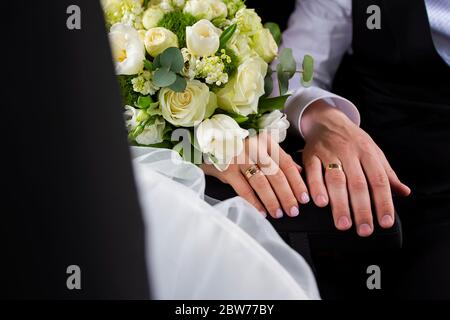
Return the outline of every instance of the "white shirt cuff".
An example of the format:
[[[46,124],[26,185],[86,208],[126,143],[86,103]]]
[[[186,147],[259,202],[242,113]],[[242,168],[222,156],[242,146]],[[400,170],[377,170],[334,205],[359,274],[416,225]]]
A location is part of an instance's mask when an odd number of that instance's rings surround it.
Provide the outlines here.
[[[292,128],[299,132],[302,137],[304,137],[301,128],[301,122],[304,111],[314,102],[323,99],[327,101],[331,106],[335,107],[347,115],[349,119],[353,121],[356,125],[360,126],[360,115],[358,110],[354,104],[349,100],[318,87],[313,87],[305,88],[301,87],[287,100],[285,112]]]

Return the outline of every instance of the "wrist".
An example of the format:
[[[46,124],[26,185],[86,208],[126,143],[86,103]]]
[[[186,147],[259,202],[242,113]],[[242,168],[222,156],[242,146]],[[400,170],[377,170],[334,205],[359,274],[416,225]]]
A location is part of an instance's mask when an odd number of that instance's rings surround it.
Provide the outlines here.
[[[301,129],[306,141],[315,132],[318,127],[332,127],[339,126],[352,125],[353,123],[347,116],[347,115],[324,100],[318,100],[313,103],[307,108],[302,116],[301,124]]]

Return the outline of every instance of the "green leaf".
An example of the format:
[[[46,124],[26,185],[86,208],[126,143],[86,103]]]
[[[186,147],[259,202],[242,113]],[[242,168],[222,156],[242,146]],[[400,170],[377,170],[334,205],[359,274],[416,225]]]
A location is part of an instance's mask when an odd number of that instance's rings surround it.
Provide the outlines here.
[[[139,97],[137,101],[137,106],[142,109],[144,109],[148,108],[153,101],[152,100],[150,96],[139,96]]]
[[[161,68],[155,71],[153,81],[156,86],[161,87],[166,87],[171,85],[177,80],[177,76],[174,72],[168,71],[170,70],[163,68]]]
[[[182,69],[184,65],[184,60],[181,52],[178,48],[174,47],[169,47],[160,54],[160,62],[161,66],[170,70],[176,73],[180,72]]]
[[[284,48],[281,53],[279,58],[282,70],[284,72],[287,74],[289,79],[293,77],[296,71],[297,67],[297,65],[292,53],[292,49],[290,48]]]
[[[258,111],[261,114],[275,110],[280,110],[284,108],[286,100],[288,99],[290,95],[280,95],[282,96],[271,98],[262,98],[259,100]]]
[[[302,75],[301,82],[303,86],[308,87],[312,84],[314,73],[314,61],[313,57],[309,55],[305,55],[302,63],[303,71]]]
[[[274,39],[278,46],[281,42],[282,36],[281,30],[278,24],[273,22],[268,22],[264,24],[265,29],[266,28],[269,29]]]
[[[171,85],[168,87],[172,90],[176,92],[181,92],[185,91],[187,84],[187,83],[186,79],[179,75],[176,76],[176,81]]]
[[[221,49],[225,48],[226,45],[233,35],[237,28],[237,24],[234,24],[230,26],[223,31],[220,37],[220,44],[219,49]]]
[[[277,68],[277,76],[278,80],[279,90],[280,95],[284,95],[288,91],[289,83],[289,75],[285,72],[284,72],[281,64],[278,64],[276,70]]]
[[[159,55],[153,60],[153,64],[155,68],[155,69],[160,68],[161,68],[160,57],[160,55]]]
[[[266,96],[268,96],[272,93],[273,89],[273,80],[271,75],[267,75],[264,80],[264,91]]]
[[[243,123],[249,120],[249,118],[245,116],[234,114],[227,114],[231,117],[239,124]]]
[[[147,69],[149,71],[154,71],[156,69],[153,63],[150,61],[146,59],[144,61],[144,65],[145,69]]]

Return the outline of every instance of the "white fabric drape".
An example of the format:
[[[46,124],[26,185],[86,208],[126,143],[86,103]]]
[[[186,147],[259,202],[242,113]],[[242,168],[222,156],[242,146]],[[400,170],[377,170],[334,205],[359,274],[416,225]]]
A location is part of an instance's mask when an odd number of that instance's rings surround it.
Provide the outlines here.
[[[204,196],[205,182],[203,173],[198,167],[183,161],[177,153],[166,149],[132,147],[133,163],[144,220],[147,227],[147,259],[154,297],[158,299],[320,299],[314,277],[308,265],[301,256],[285,244],[267,220],[262,217],[249,203],[238,197],[220,202],[209,199],[207,203]]]

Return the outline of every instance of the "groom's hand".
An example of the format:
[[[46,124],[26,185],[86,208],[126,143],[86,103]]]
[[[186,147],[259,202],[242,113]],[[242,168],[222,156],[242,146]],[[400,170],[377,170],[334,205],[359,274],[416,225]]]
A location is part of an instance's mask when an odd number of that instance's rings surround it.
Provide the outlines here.
[[[238,195],[244,198],[258,209],[262,214],[267,215],[267,211],[273,218],[281,218],[283,215],[283,211],[293,218],[299,214],[299,202],[303,204],[309,202],[308,192],[305,184],[300,175],[301,169],[285,151],[281,149],[277,143],[273,142],[269,135],[263,133],[246,139],[244,151],[233,160],[232,164],[225,171],[221,172],[212,165],[203,164],[202,168],[205,173],[209,175],[214,176],[223,182],[231,185]]]
[[[410,195],[410,189],[399,180],[383,153],[370,136],[351,121],[340,111],[328,105],[323,101],[317,101],[305,111],[302,121],[302,130],[305,136],[306,145],[303,154],[308,186],[314,202],[317,206],[322,207],[327,206],[330,202],[336,227],[341,230],[348,230],[352,224],[350,206],[352,210],[358,234],[363,237],[371,235],[374,229],[371,206],[371,199],[375,205],[377,218],[380,226],[384,228],[391,228],[394,223],[394,208],[391,191],[403,196]]]

